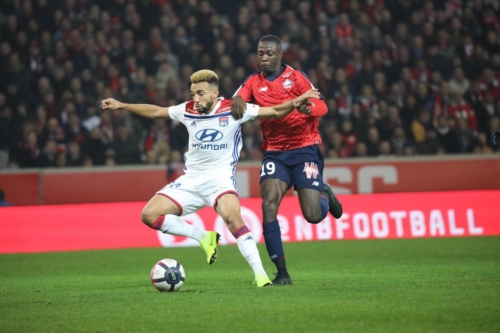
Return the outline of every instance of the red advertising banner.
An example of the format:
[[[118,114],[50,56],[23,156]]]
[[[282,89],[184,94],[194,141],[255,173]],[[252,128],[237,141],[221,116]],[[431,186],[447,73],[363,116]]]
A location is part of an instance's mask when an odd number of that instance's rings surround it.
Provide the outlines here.
[[[456,237],[500,235],[500,191],[459,191],[447,192],[358,195],[346,195],[340,197],[344,207],[344,216],[337,220],[329,216],[322,222],[316,225],[309,224],[303,219],[296,197],[287,197],[282,202],[279,218],[283,241],[291,242],[326,240],[380,239],[435,237]],[[0,253],[15,253],[163,246],[168,247],[198,245],[195,241],[181,237],[162,234],[143,225],[139,218],[144,202],[15,207],[0,208]],[[213,209],[208,207],[194,214],[184,217],[186,221],[202,228],[216,230],[222,235],[221,244],[233,244],[235,240]],[[257,240],[263,243],[261,220],[261,199],[242,199],[242,216]]]
[[[31,171],[25,172],[22,171],[18,172],[6,172],[4,173],[0,172],[0,187],[4,192],[6,196],[6,200],[17,205],[36,205],[40,203],[40,179],[39,172],[35,171]]]
[[[323,180],[331,185],[335,193],[341,194],[409,192],[430,191],[466,190],[483,189],[500,189],[500,156],[496,158],[451,158],[445,159],[429,158],[410,159],[348,160],[340,160],[333,162],[326,162],[323,173]],[[260,165],[253,167],[241,167],[237,170],[247,176],[238,181],[238,186],[247,192],[249,197],[260,197],[260,190],[259,179],[261,170]],[[293,191],[289,191],[287,195],[293,195]]]
[[[423,157],[404,159],[359,159],[331,160],[326,162],[323,174],[324,180],[329,183],[337,194],[375,193],[415,192],[461,190],[500,189],[500,157],[470,156]],[[166,167],[156,167],[138,167],[51,169],[43,169],[31,171],[0,172],[0,188],[5,191],[7,200],[17,205],[60,204],[103,202],[146,201],[158,190],[168,183]],[[260,197],[259,177],[261,170],[260,163],[238,163],[236,177],[241,198],[253,197]],[[291,196],[295,194],[291,189],[287,194]]]

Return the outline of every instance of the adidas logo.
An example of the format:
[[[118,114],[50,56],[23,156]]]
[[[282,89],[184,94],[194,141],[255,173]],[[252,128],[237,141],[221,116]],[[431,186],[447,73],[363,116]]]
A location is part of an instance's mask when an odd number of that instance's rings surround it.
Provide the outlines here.
[[[192,126],[197,126],[195,121],[194,121],[189,125]]]
[[[254,238],[252,236],[248,236],[244,241],[250,240]]]

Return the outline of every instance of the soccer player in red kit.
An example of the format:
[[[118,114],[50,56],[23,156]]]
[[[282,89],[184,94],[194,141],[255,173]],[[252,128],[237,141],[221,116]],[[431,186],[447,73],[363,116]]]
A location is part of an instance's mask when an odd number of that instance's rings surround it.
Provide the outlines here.
[[[300,110],[296,110],[280,120],[268,119],[260,121],[264,139],[263,149],[265,150],[260,177],[263,215],[263,232],[267,250],[271,260],[276,264],[277,272],[273,285],[293,284],[286,267],[280,228],[277,218],[279,205],[287,191],[293,185],[298,194],[299,201],[304,218],[310,223],[320,223],[329,212],[336,218],[340,218],[342,214],[342,206],[333,193],[329,185],[323,183],[322,177],[324,160],[319,148],[321,141],[318,129],[318,117],[323,116],[327,113],[327,107],[322,98],[311,99],[311,105],[303,105]],[[261,71],[248,77],[235,94],[232,103],[232,114],[235,119],[239,119],[245,111],[246,101],[262,106],[274,105],[293,99],[312,88],[312,84],[304,73],[289,66],[281,63],[282,55],[282,44],[280,39],[273,35],[266,35],[259,41],[257,55]]]

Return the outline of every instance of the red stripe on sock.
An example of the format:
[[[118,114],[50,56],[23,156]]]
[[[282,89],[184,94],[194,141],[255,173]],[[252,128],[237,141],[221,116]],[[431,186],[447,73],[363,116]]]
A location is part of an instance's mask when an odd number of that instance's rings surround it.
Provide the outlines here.
[[[165,218],[165,216],[161,216],[157,218],[151,227],[152,228],[158,230],[160,230],[164,222]]]
[[[242,236],[248,233],[250,233],[250,231],[246,225],[236,229],[232,232],[233,236],[237,239]]]

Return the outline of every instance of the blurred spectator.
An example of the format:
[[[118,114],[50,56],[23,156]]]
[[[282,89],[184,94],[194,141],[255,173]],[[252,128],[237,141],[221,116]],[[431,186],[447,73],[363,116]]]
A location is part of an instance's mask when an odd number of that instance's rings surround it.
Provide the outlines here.
[[[422,108],[417,118],[414,119],[412,123],[412,130],[413,136],[415,143],[419,144],[424,142],[426,138],[426,134],[428,130],[432,128],[432,123],[431,112],[426,108]]]
[[[115,158],[116,164],[122,165],[125,164],[136,164],[141,163],[141,158],[140,154],[139,145],[136,139],[132,135],[129,130],[127,126],[122,126],[117,129],[113,146],[116,153]]]
[[[455,92],[452,96],[452,101],[449,105],[447,109],[447,114],[454,116],[458,119],[463,119],[467,121],[469,126],[472,130],[477,131],[478,128],[476,115],[470,104],[464,100],[463,95],[459,92]]]
[[[463,95],[469,88],[470,84],[469,80],[465,77],[464,72],[462,68],[455,68],[453,76],[449,83],[450,87],[450,91],[453,93],[457,92]]]
[[[447,117],[443,116],[438,119],[437,124],[437,134],[438,140],[446,153],[458,153],[462,151],[461,145],[456,127],[456,122],[455,118],[451,116]]]
[[[70,166],[82,166],[83,164],[83,157],[81,153],[81,149],[79,143],[75,141],[71,141],[68,143],[67,160],[67,165]]]
[[[45,144],[45,146],[41,153],[40,160],[40,166],[43,167],[54,167],[56,164],[57,148],[57,144],[55,140],[51,139],[49,139]]]
[[[187,149],[188,139],[186,129],[174,121],[155,123],[119,112],[101,112],[98,108],[101,100],[108,97],[131,103],[155,103],[165,107],[189,99],[189,75],[197,69],[210,68],[221,74],[220,95],[229,99],[246,77],[259,70],[255,54],[258,40],[266,33],[276,34],[282,39],[285,62],[307,73],[313,84],[321,90],[329,108],[328,115],[319,120],[325,156],[338,157],[387,155],[406,156],[422,153],[445,153],[499,151],[499,147],[483,146],[483,134],[488,136],[500,115],[500,10],[488,1],[329,1],[303,2],[237,0],[225,3],[202,1],[173,2],[120,0],[108,2],[88,1],[0,1],[0,71],[0,168],[79,165],[107,165],[137,163],[164,163]],[[242,160],[261,159],[261,134],[257,124],[244,125]]]

